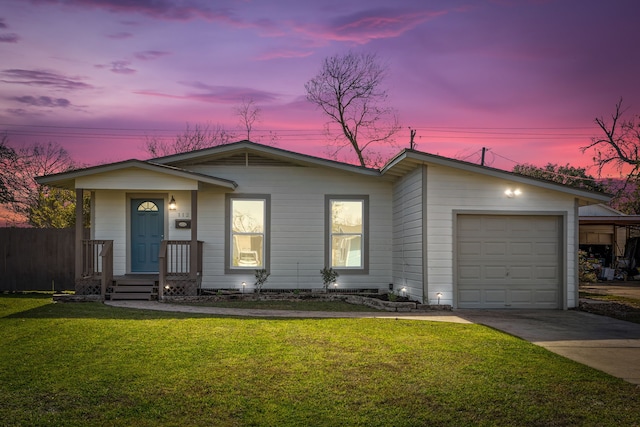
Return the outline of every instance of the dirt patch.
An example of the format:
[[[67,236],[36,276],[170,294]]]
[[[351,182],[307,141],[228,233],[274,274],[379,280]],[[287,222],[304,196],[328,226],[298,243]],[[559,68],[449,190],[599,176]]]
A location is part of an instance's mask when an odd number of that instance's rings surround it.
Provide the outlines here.
[[[606,299],[595,297],[588,297],[586,298],[581,298],[579,305],[579,309],[583,311],[606,316],[636,323],[640,323],[640,304],[630,301],[607,301]]]

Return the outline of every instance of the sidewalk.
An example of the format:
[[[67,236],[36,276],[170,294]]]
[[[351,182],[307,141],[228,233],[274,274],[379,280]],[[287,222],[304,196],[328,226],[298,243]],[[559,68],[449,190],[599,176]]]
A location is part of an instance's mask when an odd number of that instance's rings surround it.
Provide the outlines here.
[[[288,318],[380,318],[440,321],[458,323],[472,323],[467,320],[461,318],[451,311],[437,311],[425,313],[383,312],[333,312],[311,311],[281,310],[247,309],[194,306],[178,304],[164,303],[153,301],[128,301],[105,301],[106,305],[117,307],[171,312],[194,313],[224,316]]]

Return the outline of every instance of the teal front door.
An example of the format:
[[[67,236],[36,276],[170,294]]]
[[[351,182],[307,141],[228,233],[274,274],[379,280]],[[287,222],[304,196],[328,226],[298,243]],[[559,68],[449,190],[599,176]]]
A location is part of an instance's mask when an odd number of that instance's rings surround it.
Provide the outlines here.
[[[159,269],[158,259],[160,246],[164,232],[164,216],[163,199],[131,199],[131,272],[152,272],[157,273]]]

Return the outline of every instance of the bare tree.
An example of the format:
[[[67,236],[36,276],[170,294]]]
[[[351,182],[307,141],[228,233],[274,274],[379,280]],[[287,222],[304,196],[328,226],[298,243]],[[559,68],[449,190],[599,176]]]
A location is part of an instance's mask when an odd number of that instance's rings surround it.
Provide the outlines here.
[[[615,106],[615,110],[610,121],[600,118],[595,119],[596,123],[605,134],[600,137],[594,137],[589,145],[582,148],[582,152],[593,148],[595,152],[594,161],[600,174],[605,167],[611,165],[627,175],[627,181],[637,181],[640,177],[640,121],[640,117],[635,116],[630,119],[623,119],[624,112],[622,108],[622,98]]]
[[[171,140],[167,140],[159,137],[147,137],[145,144],[146,151],[153,157],[160,157],[203,149],[215,146],[227,144],[235,136],[224,129],[220,124],[212,125],[208,123],[204,125],[196,124],[192,129],[188,122],[184,131]]]
[[[57,143],[49,142],[45,144],[36,143],[16,149],[13,156],[3,163],[0,175],[6,186],[10,198],[7,204],[10,210],[24,218],[31,225],[37,227],[69,227],[75,223],[75,194],[69,190],[50,189],[36,183],[35,177],[69,171],[77,166],[67,151]]]
[[[13,201],[13,195],[10,189],[9,183],[11,178],[11,169],[13,164],[14,166],[16,159],[16,153],[12,148],[8,146],[8,137],[5,133],[0,139],[0,204],[6,204]]]
[[[582,188],[594,191],[605,191],[605,187],[601,184],[592,176],[587,173],[586,168],[575,167],[568,164],[562,165],[549,163],[543,167],[539,167],[527,163],[514,166],[513,171],[515,173],[555,182],[565,185],[577,188]]]
[[[245,130],[247,135],[246,139],[251,141],[251,133],[253,126],[260,118],[261,110],[255,103],[254,99],[244,99],[239,106],[235,108],[235,112],[239,117],[240,126]]]
[[[379,64],[375,54],[358,54],[350,52],[343,56],[336,55],[325,59],[320,72],[305,84],[307,99],[318,106],[330,119],[326,126],[328,134],[334,136],[335,146],[334,155],[347,146],[351,146],[358,158],[360,165],[365,166],[372,161],[365,152],[375,145],[384,144],[394,144],[394,136],[400,129],[395,110],[384,104],[388,97],[387,93],[381,86],[387,71],[385,67]],[[333,130],[336,125],[339,131]]]

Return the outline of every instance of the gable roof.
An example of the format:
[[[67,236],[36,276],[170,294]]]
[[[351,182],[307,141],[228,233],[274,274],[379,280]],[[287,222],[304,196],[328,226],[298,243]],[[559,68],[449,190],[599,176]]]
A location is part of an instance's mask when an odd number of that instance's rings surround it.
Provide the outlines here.
[[[393,158],[381,169],[381,173],[399,178],[420,165],[427,164],[439,165],[492,177],[509,180],[518,183],[530,185],[563,193],[569,194],[589,203],[597,203],[608,202],[612,197],[600,192],[573,187],[547,180],[541,179],[467,162],[413,150],[405,149]]]
[[[71,190],[75,188],[75,179],[96,174],[105,173],[127,169],[134,168],[190,179],[209,184],[223,187],[231,189],[235,189],[237,185],[234,181],[194,172],[171,166],[156,163],[149,161],[143,161],[133,159],[129,160],[86,168],[44,176],[36,177],[36,180],[39,184],[52,186]]]
[[[183,167],[201,164],[235,164],[221,162],[225,159],[243,160],[250,164],[261,165],[314,166],[338,169],[343,171],[373,176],[381,176],[379,169],[369,168],[299,153],[275,147],[252,142],[247,140],[168,156],[151,159],[154,163]]]

